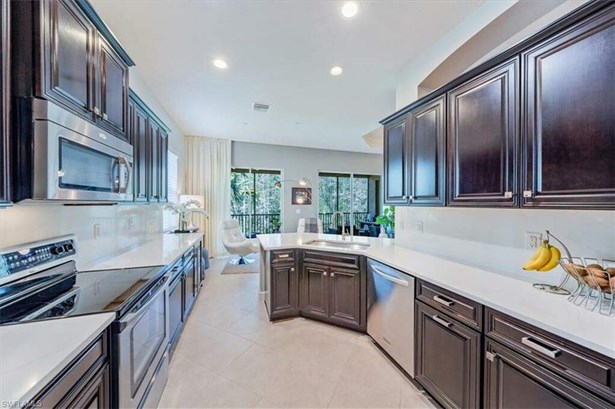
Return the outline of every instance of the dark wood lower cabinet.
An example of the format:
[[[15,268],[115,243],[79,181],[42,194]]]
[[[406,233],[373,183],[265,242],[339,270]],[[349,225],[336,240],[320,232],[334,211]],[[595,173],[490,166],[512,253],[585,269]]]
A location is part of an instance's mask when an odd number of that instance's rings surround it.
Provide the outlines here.
[[[184,295],[184,276],[180,273],[174,278],[169,287],[169,326],[170,342],[171,346],[174,346],[181,331],[184,319],[184,303],[183,299]]]
[[[329,302],[328,267],[319,265],[304,263],[302,268],[301,285],[301,316],[323,320],[328,320],[329,316]]]
[[[109,400],[109,366],[105,365],[94,377],[82,391],[78,395],[68,407],[83,409],[105,409],[110,407]]]
[[[270,313],[271,319],[276,319],[293,317],[299,315],[299,275],[294,262],[284,264],[272,265],[271,270],[271,300]]]
[[[331,267],[330,270],[330,298],[329,319],[332,323],[360,330],[362,329],[362,319],[366,306],[365,297],[361,296],[367,291],[363,288],[364,280],[361,280],[361,273],[359,270]]]
[[[487,340],[485,348],[484,405],[488,408],[555,408],[559,409],[570,408],[613,408],[612,404],[602,400],[581,387],[577,386],[527,358],[493,341]]]
[[[446,408],[480,408],[481,371],[480,359],[481,353],[481,334],[426,305],[416,301],[416,372],[415,379]]]

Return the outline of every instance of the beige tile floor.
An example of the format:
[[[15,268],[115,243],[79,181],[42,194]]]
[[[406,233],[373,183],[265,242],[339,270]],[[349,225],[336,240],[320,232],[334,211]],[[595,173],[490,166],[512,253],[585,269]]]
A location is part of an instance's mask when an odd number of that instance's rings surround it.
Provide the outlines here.
[[[258,294],[258,275],[220,275],[224,260],[214,260],[208,274],[204,287],[187,322],[170,365],[169,379],[158,408],[432,408],[437,407],[425,393],[417,390],[373,344],[368,336],[300,318],[276,323],[269,323],[264,305]]]

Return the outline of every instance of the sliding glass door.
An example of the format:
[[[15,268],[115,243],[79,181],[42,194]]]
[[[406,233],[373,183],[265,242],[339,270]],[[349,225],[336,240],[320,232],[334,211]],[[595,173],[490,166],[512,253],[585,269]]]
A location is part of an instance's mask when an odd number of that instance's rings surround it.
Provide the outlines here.
[[[280,232],[281,222],[281,198],[280,189],[274,185],[282,179],[279,171],[234,168],[231,172],[231,218],[237,219],[244,235],[248,237],[254,237],[258,234],[275,233]]]
[[[319,216],[322,221],[325,232],[336,234],[340,234],[343,227],[348,232],[352,231],[356,235],[360,234],[369,235],[368,223],[372,223],[375,216],[380,211],[380,196],[379,192],[380,176],[336,173],[319,173]],[[338,215],[334,216],[335,212],[340,212],[344,215],[343,219]]]

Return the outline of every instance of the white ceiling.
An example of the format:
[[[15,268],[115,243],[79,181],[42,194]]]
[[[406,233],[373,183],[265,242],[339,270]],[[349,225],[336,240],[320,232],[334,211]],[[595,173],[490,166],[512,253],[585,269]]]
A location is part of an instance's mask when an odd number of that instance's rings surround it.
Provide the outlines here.
[[[344,19],[339,12],[343,1],[275,0],[247,1],[92,0],[93,5],[137,64],[137,70],[168,112],[187,135],[200,135],[244,141],[366,152],[379,152],[380,148],[370,148],[361,137],[378,127],[378,121],[395,110],[395,91],[396,75],[401,68],[479,7],[485,0],[453,0],[361,1],[359,14],[354,19]],[[211,65],[212,58],[224,58],[231,66],[223,72]],[[271,104],[270,112],[265,114],[252,111],[252,102]],[[340,77],[329,76],[329,68],[339,64],[345,70]]]

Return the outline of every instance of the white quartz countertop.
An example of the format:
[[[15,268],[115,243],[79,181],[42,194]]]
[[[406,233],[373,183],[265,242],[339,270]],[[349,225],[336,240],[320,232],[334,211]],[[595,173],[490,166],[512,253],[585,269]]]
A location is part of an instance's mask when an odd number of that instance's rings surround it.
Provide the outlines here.
[[[76,317],[57,319],[4,326],[0,327],[0,402],[7,407],[21,407],[31,400],[113,321],[115,317],[115,313],[103,313]]]
[[[78,265],[80,271],[113,269],[126,268],[133,268],[147,266],[167,265],[172,263],[192,246],[194,243],[203,238],[203,233],[187,233],[185,234],[161,234],[157,237],[142,244],[130,248],[125,251],[85,265]]]
[[[615,316],[608,317],[568,302],[565,296],[550,294],[536,290],[528,282],[419,252],[396,245],[394,240],[363,237],[346,238],[347,242],[370,244],[369,248],[365,250],[330,249],[304,244],[314,239],[331,240],[341,240],[341,236],[309,233],[310,234],[287,233],[282,234],[258,235],[261,246],[265,251],[289,248],[302,248],[364,255],[416,277],[442,287],[521,320],[612,358],[615,358]]]

